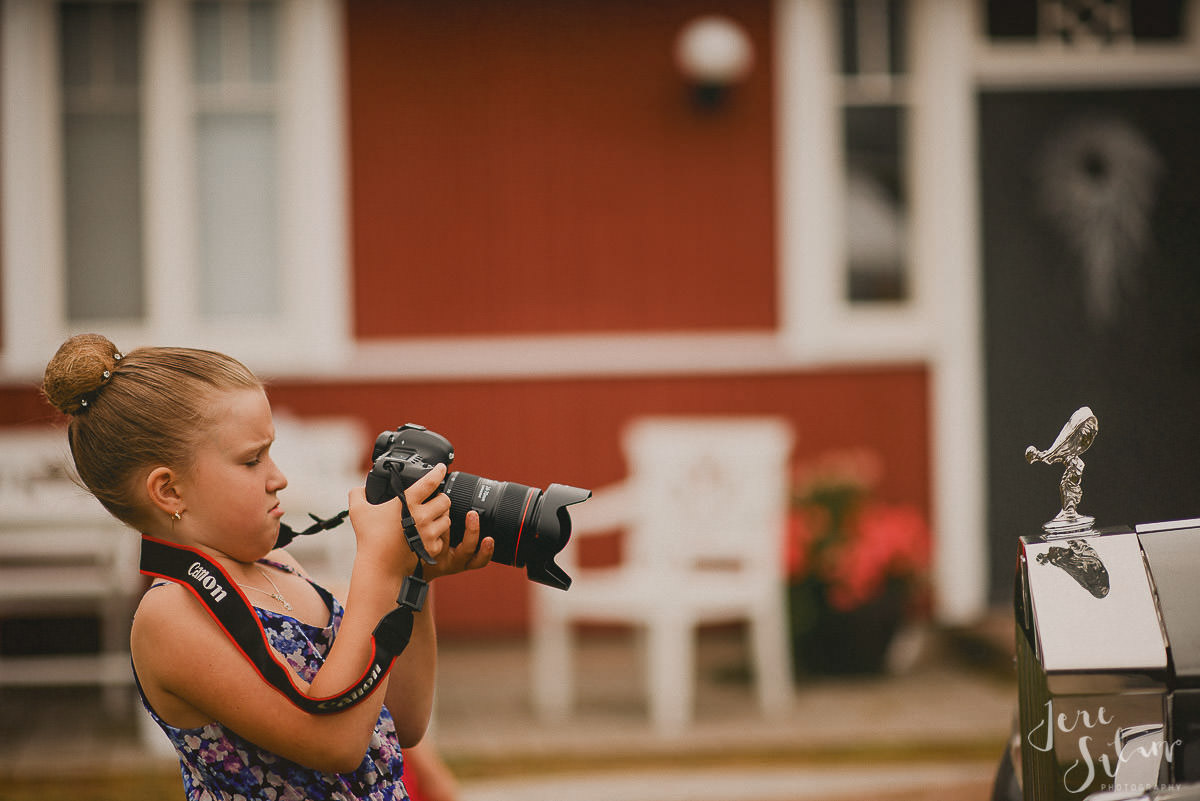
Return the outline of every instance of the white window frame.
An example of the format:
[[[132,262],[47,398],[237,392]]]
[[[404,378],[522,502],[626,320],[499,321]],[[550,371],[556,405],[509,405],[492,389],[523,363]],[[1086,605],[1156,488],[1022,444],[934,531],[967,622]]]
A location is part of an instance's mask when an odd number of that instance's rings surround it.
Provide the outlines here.
[[[792,353],[819,361],[884,362],[928,359],[933,349],[935,326],[932,289],[936,270],[928,257],[932,217],[918,177],[931,157],[937,158],[920,133],[933,110],[921,101],[922,82],[931,79],[922,48],[922,20],[930,14],[920,0],[911,1],[906,22],[910,63],[902,79],[907,89],[905,154],[908,196],[907,298],[897,301],[851,301],[847,296],[847,242],[844,204],[837,200],[846,196],[844,147],[842,137],[842,75],[840,65],[837,0],[778,0],[776,22],[779,164],[778,181],[781,335]]]
[[[350,335],[344,153],[341,7],[339,0],[281,0],[279,43],[281,53],[279,137],[279,316],[275,319],[203,319],[199,311],[198,268],[195,261],[196,219],[188,3],[184,0],[144,0],[143,11],[142,81],[144,258],[146,273],[146,318],[142,324],[99,320],[85,324],[127,349],[143,344],[186,344],[233,352],[255,369],[269,373],[333,371],[350,347]],[[3,335],[0,376],[21,377],[38,374],[59,344],[77,328],[66,319],[56,6],[51,0],[4,0],[0,13],[0,117],[5,121],[0,138],[0,205],[3,211]]]

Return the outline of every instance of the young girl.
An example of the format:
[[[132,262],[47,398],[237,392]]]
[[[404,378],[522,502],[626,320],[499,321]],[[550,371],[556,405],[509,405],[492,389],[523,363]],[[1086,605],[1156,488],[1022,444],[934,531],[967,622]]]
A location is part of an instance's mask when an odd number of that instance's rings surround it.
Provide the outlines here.
[[[372,629],[394,608],[403,581],[419,564],[402,534],[402,506],[398,498],[377,506],[366,502],[362,486],[351,490],[348,509],[358,545],[345,606],[306,577],[301,566],[285,550],[273,550],[284,510],[278,497],[288,482],[272,461],[273,417],[262,385],[240,362],[218,353],[180,348],[142,348],[123,355],[102,335],[80,335],[67,340],[47,366],[42,390],[51,403],[69,416],[68,438],[80,479],[112,514],[142,534],[199,551],[225,570],[252,601],[272,648],[292,670],[295,685],[315,698],[336,694],[359,680],[372,656]],[[375,801],[406,798],[401,749],[420,742],[430,718],[436,665],[435,629],[429,611],[415,613],[410,641],[383,682],[364,701],[332,714],[306,713],[268,685],[191,592],[179,583],[163,582],[148,589],[136,611],[131,634],[132,662],[143,702],[178,751],[187,799],[368,799]],[[409,513],[434,564],[424,566],[425,580],[486,565],[495,547],[489,537],[479,542],[478,516],[469,513],[462,543],[449,548],[449,498],[434,493],[446,470],[440,466],[405,491]]]

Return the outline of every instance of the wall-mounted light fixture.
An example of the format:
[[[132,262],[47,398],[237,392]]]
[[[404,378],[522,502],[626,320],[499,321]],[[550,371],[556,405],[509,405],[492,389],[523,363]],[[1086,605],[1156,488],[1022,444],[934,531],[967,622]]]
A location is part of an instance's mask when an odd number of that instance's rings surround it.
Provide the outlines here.
[[[754,49],[750,37],[739,23],[723,15],[705,15],[691,20],[681,28],[675,43],[675,57],[678,68],[691,87],[693,99],[699,107],[709,109],[722,105],[731,89],[747,77],[754,65]]]

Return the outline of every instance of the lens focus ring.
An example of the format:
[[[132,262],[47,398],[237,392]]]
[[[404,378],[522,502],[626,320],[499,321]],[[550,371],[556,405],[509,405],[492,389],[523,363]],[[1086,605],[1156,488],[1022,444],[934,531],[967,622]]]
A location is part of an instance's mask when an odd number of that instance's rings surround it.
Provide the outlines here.
[[[458,517],[465,518],[466,512],[473,508],[476,489],[481,480],[479,476],[460,472],[455,475],[453,482],[449,484],[446,491],[450,498],[451,502],[452,518],[456,512]]]

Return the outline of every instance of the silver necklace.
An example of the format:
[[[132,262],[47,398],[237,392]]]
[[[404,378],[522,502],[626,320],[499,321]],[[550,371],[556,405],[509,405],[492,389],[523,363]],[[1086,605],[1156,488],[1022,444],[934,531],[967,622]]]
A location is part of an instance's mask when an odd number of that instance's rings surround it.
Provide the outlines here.
[[[243,584],[238,582],[240,586],[246,589],[254,590],[270,597],[277,601],[288,611],[293,611],[292,605],[283,597],[275,583],[267,572],[255,565],[255,569],[269,582],[273,590],[273,593],[254,586]]]

